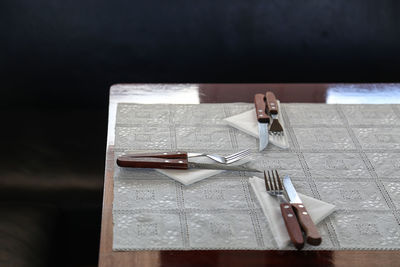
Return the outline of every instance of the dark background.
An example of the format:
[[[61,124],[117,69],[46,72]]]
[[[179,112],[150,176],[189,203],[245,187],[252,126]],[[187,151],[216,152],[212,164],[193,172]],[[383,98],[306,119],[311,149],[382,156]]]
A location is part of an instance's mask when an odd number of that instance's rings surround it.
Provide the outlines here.
[[[0,239],[0,265],[15,263],[41,266],[45,263],[69,266],[97,265],[107,122],[108,89],[114,83],[179,82],[248,82],[399,82],[400,44],[400,1],[391,0],[304,0],[255,0],[191,1],[185,0],[159,1],[51,0],[1,0],[0,5],[0,66],[2,126],[1,139],[3,150],[0,160]]]
[[[400,1],[352,0],[348,1],[310,0],[301,1],[291,0],[251,0],[197,1],[177,0],[123,1],[87,0],[78,1],[22,0],[1,0],[0,7],[1,40],[0,44],[1,78],[5,100],[1,104],[5,106],[20,104],[55,106],[59,105],[104,108],[107,103],[107,93],[110,85],[122,82],[329,82],[379,82],[398,81],[400,34]]]

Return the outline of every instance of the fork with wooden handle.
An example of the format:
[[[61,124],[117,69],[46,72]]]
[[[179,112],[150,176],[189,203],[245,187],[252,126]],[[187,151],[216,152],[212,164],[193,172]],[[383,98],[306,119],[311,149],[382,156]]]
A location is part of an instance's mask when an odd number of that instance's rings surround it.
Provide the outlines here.
[[[278,112],[278,104],[275,96],[273,92],[268,91],[266,94],[267,110],[269,114],[272,119],[272,122],[269,129],[269,132],[276,135],[283,134],[283,129],[278,119],[277,120]]]
[[[283,187],[278,174],[276,170],[272,171],[264,172],[264,177],[266,189],[267,193],[278,198],[280,203],[280,207],[282,216],[284,220],[286,228],[292,243],[299,250],[304,247],[304,239],[302,231],[299,223],[290,203],[286,199],[283,194]]]

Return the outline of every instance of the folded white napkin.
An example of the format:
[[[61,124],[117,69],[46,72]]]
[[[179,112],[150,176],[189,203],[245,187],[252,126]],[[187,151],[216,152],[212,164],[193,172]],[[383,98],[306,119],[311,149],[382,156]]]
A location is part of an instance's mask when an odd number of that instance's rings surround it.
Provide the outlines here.
[[[223,172],[225,170],[219,170],[197,169],[182,170],[168,169],[157,169],[155,170],[185,185],[189,185],[196,182]],[[218,163],[206,157],[195,157],[193,158],[189,158],[189,161],[194,162],[203,163],[216,164]],[[247,157],[234,163],[229,164],[230,166],[237,165],[241,165],[246,163],[250,161],[252,157]]]
[[[223,119],[225,120],[229,125],[254,137],[259,138],[258,123],[256,117],[255,109],[252,109],[243,113]],[[269,135],[269,142],[281,148],[288,149],[289,145],[286,133],[282,136]],[[280,113],[278,113],[278,117],[279,122],[283,128],[285,133],[284,121]],[[280,103],[278,100],[278,108],[280,111]]]
[[[277,244],[279,249],[285,248],[290,242],[290,238],[287,232],[285,224],[281,214],[279,202],[277,198],[272,196],[268,194],[265,188],[265,183],[263,179],[256,177],[251,177],[249,181],[266,217],[270,227],[272,233]],[[327,217],[334,211],[335,207],[334,205],[303,195],[299,193],[300,197],[307,209],[313,221],[317,224]]]

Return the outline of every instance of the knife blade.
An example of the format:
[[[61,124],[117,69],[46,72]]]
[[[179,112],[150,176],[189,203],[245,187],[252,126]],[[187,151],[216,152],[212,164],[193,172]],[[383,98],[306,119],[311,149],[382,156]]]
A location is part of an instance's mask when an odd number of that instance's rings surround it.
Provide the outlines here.
[[[302,201],[301,200],[294,187],[289,176],[287,174],[283,180],[283,184],[291,204],[294,209],[299,222],[307,238],[307,242],[311,245],[317,246],[321,244],[322,240],[321,236],[315,224],[312,220]]]
[[[259,134],[259,151],[261,151],[267,147],[268,143],[268,124],[270,119],[268,115],[266,113],[266,109],[265,96],[262,94],[256,94],[254,98],[255,107],[258,124]]]
[[[177,152],[173,153],[153,154],[124,155],[117,158],[117,165],[121,167],[142,168],[169,169],[179,169],[183,170],[190,169],[199,169],[222,170],[239,171],[258,172],[262,172],[262,171],[242,165],[211,164],[205,163],[197,163],[188,161],[187,153],[181,152]]]

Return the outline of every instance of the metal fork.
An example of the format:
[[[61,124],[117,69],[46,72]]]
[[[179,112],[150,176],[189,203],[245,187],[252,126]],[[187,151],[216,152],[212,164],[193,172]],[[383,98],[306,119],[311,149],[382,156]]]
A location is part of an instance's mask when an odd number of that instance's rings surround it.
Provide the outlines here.
[[[269,132],[271,135],[275,135],[280,136],[278,135],[283,135],[283,129],[278,119],[278,113],[281,112],[277,110],[279,105],[275,95],[272,91],[267,91],[265,97],[265,98],[267,105],[267,111],[269,116],[271,117],[272,121],[269,128]]]
[[[192,157],[206,156],[207,157],[217,162],[224,164],[230,164],[246,157],[250,155],[250,149],[246,149],[241,151],[240,151],[227,156],[222,156],[213,154],[201,153],[188,153],[189,158]]]
[[[291,205],[284,196],[284,192],[282,184],[277,170],[270,171],[264,172],[264,177],[266,189],[267,193],[279,199],[281,212],[283,218],[290,238],[292,242],[297,249],[300,249],[304,247],[304,240],[301,228],[293,209]]]
[[[283,136],[284,134],[284,133],[283,129],[277,117],[277,115],[270,114],[270,116],[272,120],[272,122],[269,128],[269,133],[276,136]]]

